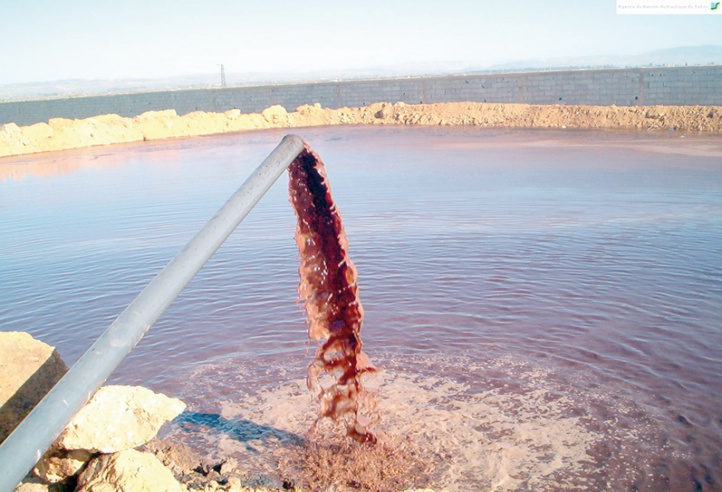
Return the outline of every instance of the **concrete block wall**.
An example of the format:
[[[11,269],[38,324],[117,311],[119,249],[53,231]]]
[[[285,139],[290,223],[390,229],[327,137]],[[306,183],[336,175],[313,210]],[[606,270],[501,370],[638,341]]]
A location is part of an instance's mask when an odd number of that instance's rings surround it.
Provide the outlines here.
[[[403,102],[407,104],[469,101],[499,103],[615,105],[623,106],[646,105],[722,105],[722,66],[679,67],[474,74],[447,76],[345,81],[150,92],[100,96],[60,98],[43,100],[0,102],[0,124],[13,122],[19,125],[29,125],[56,117],[77,119],[112,113],[130,117],[152,110],[175,109],[180,115],[199,110],[220,112],[236,108],[246,113],[259,112],[272,105],[279,104],[291,112],[300,105],[317,103],[330,108],[362,106],[377,102]]]

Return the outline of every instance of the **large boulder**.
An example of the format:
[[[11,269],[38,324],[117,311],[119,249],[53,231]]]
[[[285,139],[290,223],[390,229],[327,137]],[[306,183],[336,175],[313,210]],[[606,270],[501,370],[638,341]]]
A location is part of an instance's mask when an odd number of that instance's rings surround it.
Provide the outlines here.
[[[179,400],[155,393],[143,387],[119,386],[107,386],[100,389],[71,421],[59,437],[34,468],[33,473],[48,483],[63,482],[80,471],[86,463],[100,453],[111,453],[133,448],[145,444],[154,438],[161,426],[166,422],[174,418],[184,410],[185,405]]]
[[[2,442],[60,379],[67,371],[67,367],[53,347],[35,339],[27,333],[19,332],[0,332],[0,442]]]
[[[164,423],[173,419],[185,409],[186,405],[180,400],[156,393],[146,388],[134,386],[105,386],[98,390],[88,403],[78,412],[55,442],[55,447],[67,450],[86,450],[92,453],[112,453],[137,447],[150,441],[157,433]]]
[[[90,461],[85,469],[79,476],[76,492],[99,492],[103,491],[132,492],[153,492],[157,491],[176,492],[183,492],[187,490],[174,477],[171,471],[155,456],[148,452],[143,452],[131,449],[112,454],[102,455]]]

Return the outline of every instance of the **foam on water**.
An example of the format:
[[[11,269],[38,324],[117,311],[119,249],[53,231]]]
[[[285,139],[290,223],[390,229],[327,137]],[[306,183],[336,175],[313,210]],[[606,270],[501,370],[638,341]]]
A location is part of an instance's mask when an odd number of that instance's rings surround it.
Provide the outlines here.
[[[404,486],[430,486],[451,491],[478,490],[629,490],[684,490],[689,483],[687,473],[694,472],[693,457],[666,429],[668,416],[663,409],[635,393],[634,388],[620,384],[600,385],[596,377],[578,370],[571,377],[547,361],[526,361],[508,355],[473,354],[462,356],[379,356],[384,372],[368,377],[365,383],[379,395],[379,411],[385,416],[379,430],[391,439],[405,438],[429,464],[425,474],[410,478]],[[250,364],[244,359],[232,359],[196,369],[185,384],[182,398],[189,403],[189,410],[165,437],[186,444],[219,461],[235,458],[254,483],[279,486],[289,479],[277,466],[286,453],[297,453],[315,419],[314,403],[294,368],[303,370],[303,358],[290,361],[267,359]]]

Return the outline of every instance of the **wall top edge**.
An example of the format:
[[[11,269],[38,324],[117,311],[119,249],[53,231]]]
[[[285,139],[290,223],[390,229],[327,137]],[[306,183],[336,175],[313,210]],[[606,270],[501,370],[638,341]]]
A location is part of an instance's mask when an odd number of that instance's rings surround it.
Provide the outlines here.
[[[380,82],[419,81],[427,80],[432,81],[444,79],[487,78],[519,78],[537,75],[544,76],[574,74],[582,73],[587,74],[632,73],[641,75],[652,72],[671,71],[722,70],[722,65],[696,65],[692,66],[676,66],[612,68],[571,68],[528,70],[490,71],[478,71],[458,73],[404,76],[337,79],[330,80],[326,79],[313,81],[265,83],[261,84],[242,84],[224,87],[196,87],[172,88],[157,90],[146,90],[80,94],[73,94],[61,96],[0,100],[0,104],[38,102],[73,99],[84,99],[126,96],[156,96],[160,94],[188,93],[197,91],[208,92],[222,92],[243,89],[275,87],[326,86],[330,85]]]

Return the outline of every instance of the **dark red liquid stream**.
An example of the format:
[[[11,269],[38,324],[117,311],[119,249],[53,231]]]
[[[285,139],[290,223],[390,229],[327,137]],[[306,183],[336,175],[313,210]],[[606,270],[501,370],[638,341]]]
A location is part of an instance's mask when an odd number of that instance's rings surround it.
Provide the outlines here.
[[[348,245],[340,215],[333,199],[323,163],[317,154],[306,144],[304,149],[289,167],[289,189],[290,201],[297,215],[296,241],[299,249],[299,298],[303,300],[308,317],[309,337],[319,343],[315,358],[308,368],[307,384],[310,390],[319,389],[320,418],[329,417],[335,420],[346,420],[348,436],[362,442],[374,442],[377,438],[368,428],[370,421],[360,413],[360,401],[364,393],[361,382],[361,375],[375,370],[367,356],[362,352],[361,329],[364,312],[358,294],[357,271],[347,254]],[[324,372],[336,380],[329,388],[323,388],[319,383],[319,378]]]

